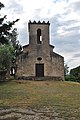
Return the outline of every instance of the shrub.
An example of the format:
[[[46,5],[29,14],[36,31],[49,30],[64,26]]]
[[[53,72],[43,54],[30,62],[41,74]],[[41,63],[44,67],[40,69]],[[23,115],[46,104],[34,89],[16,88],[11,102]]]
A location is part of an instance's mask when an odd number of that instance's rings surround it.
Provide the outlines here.
[[[71,75],[67,75],[66,77],[65,75],[65,80],[68,81],[72,81],[76,82],[76,77],[75,77]]]

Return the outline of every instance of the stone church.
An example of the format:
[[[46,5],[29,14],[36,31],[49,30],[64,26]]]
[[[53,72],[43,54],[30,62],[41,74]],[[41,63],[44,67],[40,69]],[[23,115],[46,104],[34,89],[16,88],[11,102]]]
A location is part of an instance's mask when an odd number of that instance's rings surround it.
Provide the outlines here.
[[[17,71],[16,76],[20,78],[20,77],[28,79],[30,78],[31,79],[45,79],[60,80],[64,80],[64,58],[60,55],[56,53],[53,51],[54,47],[53,45],[50,45],[49,30],[50,25],[49,21],[47,22],[44,21],[42,22],[39,21],[39,22],[34,21],[34,22],[29,21],[28,25],[29,37],[29,44],[28,44],[24,46],[23,47],[23,51],[22,55],[18,56],[17,61]]]

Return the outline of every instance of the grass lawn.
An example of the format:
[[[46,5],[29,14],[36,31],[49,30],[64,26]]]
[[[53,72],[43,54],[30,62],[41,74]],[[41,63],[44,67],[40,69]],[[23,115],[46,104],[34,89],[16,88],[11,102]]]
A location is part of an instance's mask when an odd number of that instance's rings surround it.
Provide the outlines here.
[[[65,82],[57,81],[58,82],[50,81],[24,81],[26,80],[20,81],[22,80],[18,81],[14,80],[15,81],[10,81],[2,83],[0,83],[0,107],[17,107],[28,108],[26,107],[36,108],[38,109],[43,106],[52,107],[58,112],[59,112],[61,116],[65,116],[65,117],[69,116],[76,117],[76,120],[80,120],[80,83],[69,82]]]

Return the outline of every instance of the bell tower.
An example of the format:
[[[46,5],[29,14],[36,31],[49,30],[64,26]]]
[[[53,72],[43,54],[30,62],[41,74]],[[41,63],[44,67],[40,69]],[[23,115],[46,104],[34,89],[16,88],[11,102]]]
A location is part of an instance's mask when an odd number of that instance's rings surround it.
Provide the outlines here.
[[[29,44],[32,45],[36,44],[37,45],[45,45],[45,44],[49,45],[49,24],[50,26],[49,20],[46,24],[45,21],[41,22],[40,21],[38,22],[34,21],[34,22],[29,21],[28,25],[29,35]]]
[[[34,54],[38,57],[39,56],[44,57],[42,56],[46,55],[46,52],[49,56],[50,52],[50,46],[49,41],[50,43],[49,32],[49,28],[50,24],[48,20],[48,22],[42,21],[44,22],[37,21],[39,22],[34,21],[34,22],[29,21],[28,25],[29,37],[29,45],[30,45],[32,50],[34,53],[32,54],[36,53]]]

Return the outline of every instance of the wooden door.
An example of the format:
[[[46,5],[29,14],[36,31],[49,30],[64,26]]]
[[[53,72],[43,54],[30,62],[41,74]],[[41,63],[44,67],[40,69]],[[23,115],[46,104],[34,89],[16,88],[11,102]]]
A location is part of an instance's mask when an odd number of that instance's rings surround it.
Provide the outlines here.
[[[44,64],[36,64],[36,77],[44,77]]]

